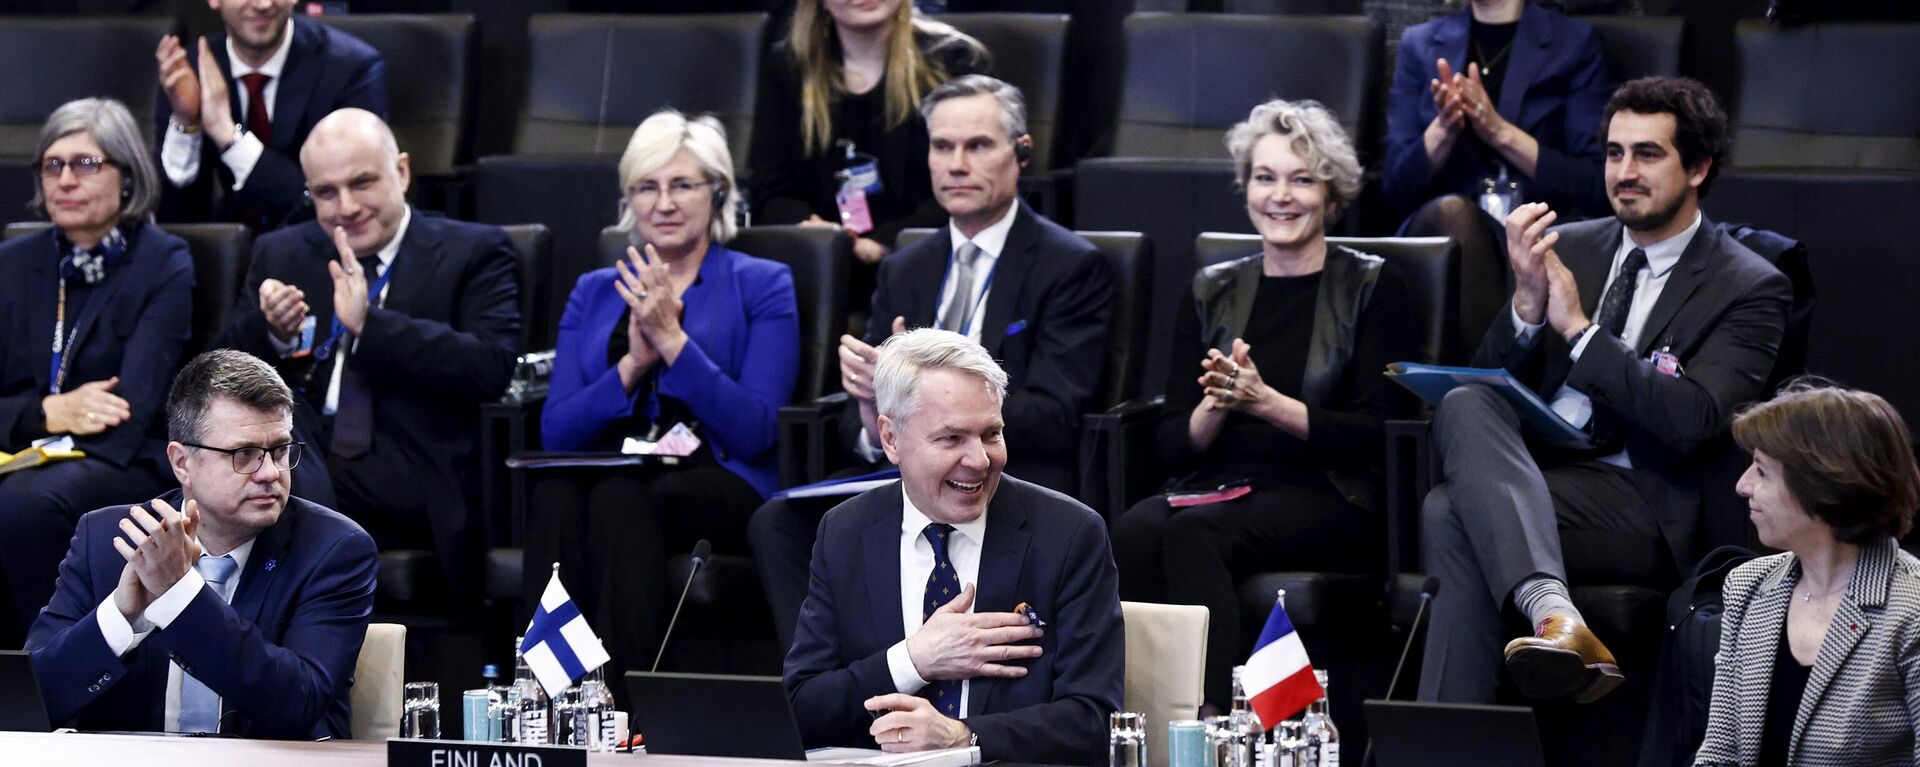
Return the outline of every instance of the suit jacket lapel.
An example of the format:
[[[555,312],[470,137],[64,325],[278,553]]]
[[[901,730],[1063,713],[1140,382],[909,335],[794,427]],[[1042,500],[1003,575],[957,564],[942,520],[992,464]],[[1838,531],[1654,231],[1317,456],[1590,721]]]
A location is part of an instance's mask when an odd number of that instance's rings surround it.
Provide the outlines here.
[[[1435,58],[1445,58],[1455,72],[1465,75],[1468,56],[1470,21],[1470,11],[1444,17],[1435,24],[1430,39],[1431,49]],[[1424,103],[1427,110],[1432,108],[1431,99],[1427,99]],[[1430,66],[1434,62],[1420,62],[1424,65]]]
[[[1006,328],[1017,319],[1017,312],[1023,304],[1021,293],[1028,281],[1026,277],[1031,270],[1037,256],[1032,251],[1038,246],[1039,228],[1035,213],[1022,203],[1015,203],[1020,206],[994,268],[992,290],[981,317],[974,321],[980,323],[980,342],[991,357],[1001,358],[1000,351],[1006,337]]]
[[[58,283],[58,262],[64,256],[59,252],[58,239],[50,228],[37,236],[44,240],[44,253],[51,257],[35,257],[29,269],[28,280],[24,287],[26,296],[26,312],[24,317],[27,327],[24,343],[41,345],[44,349],[50,342],[56,310]],[[44,396],[51,381],[47,377],[50,366],[42,364],[33,374],[39,385],[38,392]]]
[[[273,147],[289,154],[297,154],[299,147],[294,143],[298,133],[297,127],[304,118],[308,102],[319,78],[321,62],[317,53],[319,32],[296,20],[293,24],[293,38],[277,89],[271,119],[273,130]],[[235,113],[243,123],[244,114]]]
[[[929,268],[908,276],[909,301],[899,305],[911,306],[913,313],[906,315],[908,328],[934,327],[938,321],[940,294],[944,287],[946,277],[951,268],[953,246],[950,227],[942,225],[928,238],[935,243],[936,252],[940,259],[938,268]],[[892,317],[876,317],[871,321],[882,329],[878,340],[882,340],[891,334]]]
[[[442,258],[442,245],[444,240],[439,231],[439,222],[415,210],[391,268],[394,273],[386,288],[386,301],[375,301],[375,305],[407,314],[420,314],[422,299],[435,285],[433,277]]]
[[[1758,587],[1740,627],[1739,650],[1743,663],[1735,679],[1741,690],[1741,761],[1744,765],[1757,761],[1760,739],[1759,727],[1763,721],[1771,680],[1771,664],[1777,652],[1788,651],[1780,642],[1784,623],[1790,604],[1793,583],[1787,577],[1789,573],[1783,568],[1776,575],[1763,579]]]
[[[1705,283],[1722,254],[1719,244],[1719,232],[1703,215],[1699,227],[1685,249],[1645,322],[1636,343],[1636,353],[1644,358],[1665,336],[1664,331],[1694,292]]]
[[[1624,235],[1623,227],[1617,219],[1613,219],[1599,234],[1592,248],[1593,257],[1566,264],[1574,275],[1578,284],[1582,307],[1589,318],[1597,321],[1600,301],[1612,268],[1613,258],[1620,244],[1620,238]]]
[[[1021,506],[1006,500],[1012,488],[1003,486],[989,509],[979,568],[974,613],[1011,611],[1023,598],[1019,594],[1030,537],[1026,531],[1027,513]],[[991,702],[1004,681],[988,678],[974,678],[971,683],[968,713],[991,711]]]
[[[1552,27],[1545,12],[1529,5],[1524,7],[1512,45],[1512,51],[1504,65],[1505,74],[1496,72],[1495,76],[1502,78],[1498,110],[1502,116],[1518,124],[1523,107],[1525,94],[1534,77],[1546,73],[1542,61],[1552,49],[1553,38]]]
[[[1876,615],[1888,602],[1893,572],[1898,563],[1894,541],[1890,538],[1862,547],[1846,591],[1839,601],[1806,684],[1797,713],[1788,755],[1790,763],[1815,708],[1824,698],[1824,691],[1859,644],[1873,629],[1867,609],[1872,607]]]
[[[243,619],[256,624],[260,623],[260,614],[275,577],[280,569],[280,563],[292,541],[301,511],[296,506],[297,502],[291,499],[277,522],[258,536],[231,603],[234,613]]]
[[[903,510],[901,484],[896,482],[887,486],[876,502],[882,505],[882,511],[862,535],[869,569],[864,580],[867,584],[869,603],[868,611],[872,621],[872,634],[881,646],[890,646],[906,637],[901,610],[900,538]]]
[[[115,274],[103,284],[96,286],[85,307],[74,317],[72,303],[68,307],[69,315],[72,319],[73,342],[65,351],[70,356],[86,342],[106,307],[118,304],[120,297],[137,278],[132,274],[140,267],[133,260],[136,244],[135,239],[139,234],[138,230],[130,232],[122,231],[127,237],[126,243],[128,260],[117,267]],[[69,390],[83,382],[69,379],[64,388]]]

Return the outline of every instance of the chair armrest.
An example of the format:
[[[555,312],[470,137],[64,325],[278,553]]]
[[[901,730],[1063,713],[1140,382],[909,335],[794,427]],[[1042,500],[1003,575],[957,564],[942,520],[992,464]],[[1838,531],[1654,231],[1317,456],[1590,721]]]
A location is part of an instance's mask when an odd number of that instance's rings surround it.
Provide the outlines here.
[[[843,391],[823,396],[812,402],[785,406],[780,409],[778,420],[779,427],[778,442],[781,485],[788,487],[820,481],[826,477],[837,431],[837,422],[842,410],[848,406],[849,398]]]
[[[1385,425],[1386,458],[1385,471],[1385,498],[1388,540],[1388,573],[1420,572],[1419,541],[1420,508],[1425,496],[1434,484],[1433,469],[1435,462],[1430,434],[1430,420],[1388,420]]]
[[[1148,399],[1136,399],[1117,404],[1102,413],[1084,415],[1078,453],[1080,498],[1111,520],[1148,493],[1160,479],[1152,453],[1153,431],[1164,408],[1164,398],[1158,396]]]
[[[522,472],[505,469],[506,458],[516,453],[540,448],[539,424],[546,397],[542,394],[521,400],[484,403],[481,407],[482,431],[480,481],[484,491],[481,496],[486,539],[489,546],[518,546],[523,539],[527,502]]]

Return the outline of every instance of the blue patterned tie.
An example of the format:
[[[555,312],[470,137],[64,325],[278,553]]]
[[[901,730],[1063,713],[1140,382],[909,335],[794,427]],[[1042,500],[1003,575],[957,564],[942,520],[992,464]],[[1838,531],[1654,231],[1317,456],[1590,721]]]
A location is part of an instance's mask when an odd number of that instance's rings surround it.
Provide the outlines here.
[[[180,732],[218,732],[220,718],[220,696],[190,674],[182,674],[178,723]],[[211,589],[224,601],[230,601],[232,593],[231,582],[239,564],[229,555],[218,557],[202,555],[194,566]]]
[[[923,533],[930,543],[934,556],[934,563],[927,582],[923,604],[923,623],[930,618],[936,609],[950,601],[961,592],[961,583],[950,559],[948,541],[955,528],[947,524],[936,523],[927,525]],[[920,696],[927,699],[944,715],[951,718],[960,718],[961,682],[956,680],[932,681],[919,692]]]

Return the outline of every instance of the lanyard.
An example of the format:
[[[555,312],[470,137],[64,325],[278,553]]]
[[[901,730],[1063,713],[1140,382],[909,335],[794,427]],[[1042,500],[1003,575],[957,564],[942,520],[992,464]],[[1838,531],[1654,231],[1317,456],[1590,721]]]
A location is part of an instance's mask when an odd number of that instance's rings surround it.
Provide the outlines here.
[[[329,357],[337,341],[344,333],[344,324],[336,315],[331,322],[331,332],[328,338],[315,348],[313,353],[315,360],[324,360]],[[368,307],[376,306],[376,302],[393,274],[394,270],[392,265],[388,265],[374,282],[368,288]]]
[[[65,331],[64,326],[67,293],[65,279],[58,279],[58,298],[56,319],[51,348],[52,352],[49,375],[49,394],[61,394],[68,367],[73,343],[77,338],[78,322],[72,331]]]
[[[966,320],[959,329],[951,329],[964,336],[971,336],[970,330],[979,318],[984,303],[989,293],[996,275],[999,258],[995,257],[993,265],[979,290],[977,298],[972,298],[973,304],[972,311],[968,313]],[[942,280],[940,293],[944,294],[948,281],[951,277],[952,265],[956,260],[950,256],[950,266]],[[968,300],[968,298],[956,295],[949,300]],[[936,326],[940,315],[937,308],[936,313]]]

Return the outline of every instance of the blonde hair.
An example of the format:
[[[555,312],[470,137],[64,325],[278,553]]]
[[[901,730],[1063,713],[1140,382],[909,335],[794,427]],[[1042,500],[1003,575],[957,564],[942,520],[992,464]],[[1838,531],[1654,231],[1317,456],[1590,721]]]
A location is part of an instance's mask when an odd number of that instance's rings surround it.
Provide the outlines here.
[[[800,92],[802,144],[808,156],[825,153],[833,144],[832,102],[842,91],[843,73],[840,47],[832,16],[823,9],[823,0],[802,0],[796,4],[789,41],[790,52],[801,72]],[[950,75],[926,57],[916,43],[915,33],[937,36],[959,36],[978,49],[979,44],[947,24],[921,17],[910,0],[900,0],[889,41],[885,71],[884,111],[888,128],[896,127],[913,118],[922,98]]]
[[[632,209],[630,188],[642,177],[669,163],[683,149],[693,155],[721,202],[713,207],[708,227],[709,238],[715,243],[726,243],[737,231],[733,164],[723,125],[715,118],[705,115],[689,119],[675,109],[664,109],[651,115],[637,127],[619,161],[619,174],[621,195],[619,227],[637,238],[637,217]]]
[[[1290,147],[1311,169],[1312,174],[1328,184],[1330,207],[1338,211],[1355,199],[1360,189],[1362,173],[1352,142],[1334,114],[1319,102],[1312,100],[1289,101],[1276,99],[1254,107],[1246,120],[1232,127],[1226,135],[1226,143],[1235,164],[1236,184],[1244,190],[1250,174],[1253,147],[1269,133],[1291,137]]]

